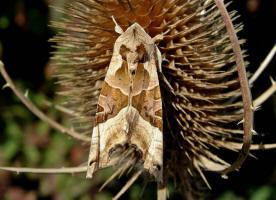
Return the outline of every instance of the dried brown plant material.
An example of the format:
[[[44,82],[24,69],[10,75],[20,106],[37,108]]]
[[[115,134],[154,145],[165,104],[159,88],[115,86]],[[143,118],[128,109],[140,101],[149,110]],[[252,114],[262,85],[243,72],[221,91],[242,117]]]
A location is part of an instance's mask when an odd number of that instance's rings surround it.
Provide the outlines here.
[[[6,80],[7,84],[30,110],[53,127],[75,138],[88,143],[93,127],[97,128],[100,116],[104,119],[112,116],[114,109],[110,107],[110,112],[101,116],[101,108],[106,100],[101,102],[101,97],[121,97],[116,101],[112,102],[116,107],[121,104],[122,95],[113,94],[113,89],[105,90],[109,71],[124,65],[128,79],[123,80],[119,88],[113,84],[108,85],[121,89],[130,85],[133,69],[132,56],[145,59],[145,53],[150,54],[147,48],[142,49],[142,57],[140,52],[139,44],[148,45],[157,52],[150,60],[155,61],[153,73],[149,75],[158,83],[156,87],[161,90],[163,120],[160,124],[163,135],[161,150],[163,147],[163,161],[157,162],[163,171],[163,175],[156,175],[155,163],[152,159],[148,166],[143,163],[147,160],[142,155],[148,155],[150,150],[139,145],[125,145],[112,164],[119,165],[118,169],[106,182],[103,187],[114,178],[135,168],[136,172],[113,199],[118,199],[144,171],[156,177],[158,184],[158,200],[164,200],[168,194],[166,186],[169,178],[173,178],[180,193],[188,199],[199,195],[199,183],[197,178],[199,174],[209,188],[210,187],[203,173],[205,170],[221,172],[225,174],[233,170],[238,169],[248,154],[252,129],[252,104],[243,62],[242,53],[238,44],[244,42],[237,40],[236,33],[241,29],[240,25],[233,27],[232,22],[235,18],[235,12],[228,14],[222,0],[181,0],[177,1],[167,0],[136,1],[132,0],[77,0],[72,4],[68,3],[62,8],[55,8],[65,15],[63,19],[52,24],[61,31],[52,41],[57,43],[58,50],[53,58],[58,71],[59,83],[66,89],[59,93],[68,97],[67,105],[69,109],[59,106],[54,106],[59,110],[71,113],[74,117],[73,121],[76,131],[65,129],[45,116],[16,88],[0,63],[0,69]],[[114,140],[101,146],[101,143],[92,141],[90,162],[101,166],[98,168],[107,167],[101,159],[102,149],[107,148],[107,156],[113,148]],[[0,168],[19,172],[60,173],[77,173],[89,170],[89,167],[64,168],[64,169]],[[234,151],[242,149],[241,154],[232,166],[217,154],[222,148]],[[150,38],[148,43],[135,37],[131,41],[124,34],[135,24]],[[125,65],[112,64],[112,60],[117,50]],[[264,93],[265,98],[276,90],[276,85],[273,80],[271,88]],[[117,48],[119,39],[122,35],[124,40],[119,43],[125,45],[126,49]],[[261,96],[254,103],[255,107],[266,99]],[[244,121],[244,130],[236,123]],[[145,130],[144,138],[153,138]],[[140,100],[140,104],[149,105],[145,100]],[[89,177],[93,174],[94,168],[88,172]],[[272,148],[276,145],[266,145],[265,148]],[[134,118],[129,124],[137,123]],[[104,131],[105,137],[112,137]],[[259,149],[255,144],[251,149]],[[112,15],[116,20],[115,25],[112,19]],[[143,112],[139,111],[138,115],[143,116]],[[153,75],[158,72],[158,79]],[[131,91],[126,96],[130,99]],[[143,141],[140,136],[136,141]],[[116,114],[123,109],[122,105]],[[116,140],[121,136],[117,133]],[[97,144],[102,148],[97,150]],[[94,132],[92,137],[97,138]],[[142,77],[143,81],[149,80]],[[117,77],[113,76],[109,81]]]
[[[67,16],[63,21],[53,22],[53,26],[61,30],[52,41],[57,43],[59,50],[53,58],[58,61],[60,84],[67,88],[60,93],[69,97],[68,106],[80,115],[74,119],[75,129],[85,135],[91,135],[94,124],[97,104],[106,73],[110,64],[115,42],[119,36],[116,32],[111,16],[113,15],[123,32],[134,23],[139,24],[151,38],[166,33],[157,45],[162,55],[162,72],[160,72],[160,85],[164,112],[163,116],[164,158],[164,180],[165,184],[169,177],[174,177],[177,183],[177,187],[187,195],[191,195],[193,185],[191,180],[193,176],[199,173],[208,185],[207,181],[204,176],[202,170],[219,171],[231,166],[225,161],[216,155],[215,150],[222,148],[234,150],[233,144],[240,144],[243,132],[236,124],[243,119],[243,103],[241,97],[240,84],[231,41],[221,14],[213,0],[205,1],[201,0],[185,1],[156,0],[150,1],[97,1],[78,0],[73,4],[66,4],[63,9],[57,8]],[[240,25],[235,27],[236,32],[242,29]],[[234,12],[229,15],[235,19]]]

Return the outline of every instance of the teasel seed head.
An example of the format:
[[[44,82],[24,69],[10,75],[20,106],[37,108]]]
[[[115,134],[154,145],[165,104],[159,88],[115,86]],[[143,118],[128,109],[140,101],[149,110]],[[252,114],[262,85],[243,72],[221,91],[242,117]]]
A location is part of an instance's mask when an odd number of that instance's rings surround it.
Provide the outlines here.
[[[187,197],[192,194],[193,176],[199,173],[208,185],[202,171],[219,171],[230,165],[216,154],[219,149],[235,150],[240,148],[242,131],[237,125],[238,121],[242,120],[243,107],[237,70],[231,43],[222,18],[213,0],[128,0],[75,0],[73,4],[68,3],[62,8],[55,8],[66,15],[64,19],[51,23],[61,31],[51,40],[57,43],[58,50],[53,57],[58,68],[59,83],[66,89],[61,94],[68,97],[67,106],[79,114],[73,121],[76,130],[82,134],[91,135],[93,126],[93,119],[95,115],[97,103],[101,88],[112,54],[114,43],[118,35],[115,31],[111,16],[113,16],[124,31],[135,22],[139,23],[152,38],[157,35],[165,33],[164,38],[157,45],[162,55],[162,72],[173,89],[173,92],[164,81],[160,80],[164,114],[163,120],[164,124],[164,182],[172,177],[176,180],[177,186]],[[229,13],[233,21],[236,17],[236,12]],[[241,28],[241,24],[235,27],[237,33]]]

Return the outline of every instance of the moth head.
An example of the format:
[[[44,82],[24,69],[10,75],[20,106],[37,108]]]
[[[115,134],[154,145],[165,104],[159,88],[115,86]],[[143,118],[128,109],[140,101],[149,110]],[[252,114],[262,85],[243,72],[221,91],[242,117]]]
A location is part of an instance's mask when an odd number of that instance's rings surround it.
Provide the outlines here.
[[[121,55],[123,60],[127,63],[129,75],[131,76],[135,76],[137,69],[138,65],[146,62],[149,60],[149,56],[146,50],[144,45],[141,43],[133,48],[129,48],[125,45],[122,45],[120,49],[120,55]]]

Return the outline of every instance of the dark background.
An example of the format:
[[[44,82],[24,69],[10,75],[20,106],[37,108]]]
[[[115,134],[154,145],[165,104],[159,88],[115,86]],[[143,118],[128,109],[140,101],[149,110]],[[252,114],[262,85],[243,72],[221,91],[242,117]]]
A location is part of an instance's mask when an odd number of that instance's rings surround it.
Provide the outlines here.
[[[56,15],[49,9],[49,0],[0,0],[0,58],[4,63],[9,74],[19,87],[30,89],[30,98],[43,108],[53,118],[59,120],[64,118],[51,109],[47,109],[40,101],[43,98],[54,98],[55,80],[50,77],[52,70],[49,62],[50,52],[54,50],[48,41],[56,32],[48,27],[49,20]],[[51,167],[70,166],[75,166],[81,162],[83,158],[81,154],[83,147],[50,129],[26,110],[9,89],[0,90],[0,164],[7,166]],[[94,181],[83,181],[83,176],[74,177],[62,175],[55,176],[27,175],[21,175],[17,176],[10,173],[0,172],[0,199],[24,199],[28,200],[37,199],[90,199],[89,195],[93,194],[93,199],[103,200],[108,199],[117,192],[121,182],[116,182],[99,194],[96,193],[97,183],[102,182],[110,171],[101,173]],[[213,189],[209,195],[208,199],[242,199],[261,200],[276,199],[276,150],[268,150],[266,151],[255,151],[251,153],[259,159],[250,158],[245,162],[240,171],[230,174],[228,180],[221,179],[217,174],[206,174]],[[276,33],[275,27],[276,23],[276,0],[233,0],[233,3],[229,6],[229,10],[237,10],[240,16],[236,22],[243,22],[244,28],[239,34],[240,38],[246,39],[246,43],[241,47],[247,51],[246,60],[250,62],[248,70],[253,73],[261,63],[275,43]],[[276,95],[273,95],[255,114],[255,129],[259,135],[253,139],[255,143],[276,143],[275,114]],[[276,57],[270,64],[254,85],[252,89],[252,97],[256,98],[271,85],[269,77],[276,79]],[[141,191],[141,181],[133,186],[129,193],[129,198],[137,199],[137,191]],[[151,193],[154,186],[150,185],[145,192],[145,198],[151,199]],[[177,195],[172,194],[170,199],[179,199]],[[0,77],[0,86],[5,84],[4,80]]]

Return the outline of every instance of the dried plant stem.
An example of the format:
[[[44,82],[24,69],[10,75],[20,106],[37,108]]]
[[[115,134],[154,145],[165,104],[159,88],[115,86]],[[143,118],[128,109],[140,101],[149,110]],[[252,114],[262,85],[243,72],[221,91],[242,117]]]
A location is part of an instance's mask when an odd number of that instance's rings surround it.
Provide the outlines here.
[[[53,174],[58,174],[62,173],[69,174],[80,173],[84,173],[87,171],[87,167],[85,165],[84,167],[80,167],[52,168],[34,168],[14,167],[0,167],[1,170],[9,171],[19,173],[34,173]],[[276,144],[252,144],[250,148],[250,150],[265,150],[272,149],[276,148]],[[168,188],[164,187],[158,189],[158,200],[163,200],[166,195],[167,197],[167,189]],[[231,147],[238,150],[242,148],[242,145],[237,143],[231,143]]]
[[[83,173],[87,171],[87,167],[86,166],[82,167],[84,166],[80,167],[76,167],[62,168],[30,168],[12,167],[0,167],[1,170],[10,171],[18,173],[18,174],[21,173],[27,172],[28,173],[37,173],[52,174],[71,173],[69,174],[79,173]]]
[[[275,149],[276,147],[276,143],[271,143],[273,144],[251,144],[250,149],[251,150],[264,150]],[[220,144],[225,146],[230,149],[233,149],[234,151],[239,150],[242,148],[242,144],[233,142],[228,142],[226,145],[224,142],[220,142]]]
[[[249,153],[252,135],[251,134],[253,127],[253,117],[252,100],[245,69],[244,63],[241,50],[239,44],[238,39],[235,33],[235,29],[234,28],[230,17],[222,0],[214,0],[220,12],[230,39],[235,57],[237,68],[240,84],[241,91],[242,95],[244,111],[244,122],[243,126],[244,128],[243,145],[240,153],[238,157],[231,166],[221,171],[222,175],[226,177],[226,174],[230,172],[238,169],[242,164],[248,155]]]
[[[166,200],[168,195],[168,193],[167,186],[163,184],[158,183],[157,195],[157,199],[160,200]]]
[[[114,198],[112,198],[112,200],[116,200],[119,199],[122,194],[130,187],[141,174],[143,171],[144,170],[138,170],[131,178],[124,186]]]
[[[250,85],[254,83],[254,82],[260,75],[263,71],[268,65],[274,56],[276,52],[276,43],[273,48],[271,50],[267,56],[256,71],[250,79],[249,82]]]
[[[44,100],[43,102],[46,106],[55,108],[55,109],[59,111],[67,114],[72,116],[79,117],[79,115],[75,112],[74,111],[62,106],[58,105],[47,100]]]
[[[271,78],[272,85],[269,87],[271,88],[269,88],[258,97],[254,100],[253,104],[255,108],[259,106],[269,98],[272,94],[276,92],[276,85],[275,81]]]
[[[53,128],[76,139],[86,142],[90,142],[91,138],[80,134],[72,130],[68,129],[64,127],[60,124],[53,120],[48,117],[40,110],[27,98],[24,95],[15,85],[7,73],[4,67],[4,65],[1,60],[0,63],[0,72],[6,81],[8,83],[4,86],[6,87],[10,87],[15,94],[22,102],[25,106],[39,118],[43,121],[47,123]]]
[[[262,150],[275,149],[276,148],[276,144],[275,143],[273,144],[252,144],[250,148],[250,150]]]

